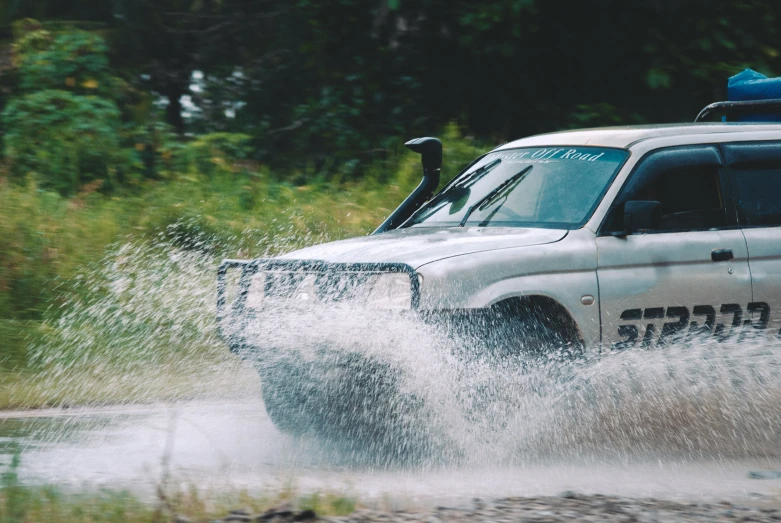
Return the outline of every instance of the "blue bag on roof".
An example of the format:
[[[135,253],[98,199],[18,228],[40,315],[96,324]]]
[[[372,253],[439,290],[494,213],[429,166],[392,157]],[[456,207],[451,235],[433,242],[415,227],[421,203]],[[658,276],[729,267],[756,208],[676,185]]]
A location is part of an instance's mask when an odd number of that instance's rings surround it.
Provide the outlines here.
[[[770,78],[758,72],[751,69],[746,69],[728,80],[728,101],[735,101],[762,100],[775,99],[781,99],[781,78]],[[781,114],[766,114],[748,114],[732,117],[736,121],[781,121]]]

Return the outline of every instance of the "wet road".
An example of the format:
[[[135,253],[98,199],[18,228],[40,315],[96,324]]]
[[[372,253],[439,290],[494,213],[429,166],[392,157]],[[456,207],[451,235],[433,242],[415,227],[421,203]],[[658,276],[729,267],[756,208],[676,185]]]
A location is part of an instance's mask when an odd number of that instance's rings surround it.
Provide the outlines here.
[[[339,493],[401,505],[465,504],[475,497],[554,495],[566,490],[637,497],[653,497],[682,500],[743,500],[781,494],[781,479],[757,480],[748,478],[749,470],[781,469],[781,464],[761,460],[681,462],[651,459],[607,464],[554,463],[507,466],[375,469],[352,461],[312,442],[294,440],[276,431],[259,402],[231,403],[205,403],[96,409],[75,409],[0,413],[0,463],[7,464],[13,448],[22,448],[21,478],[27,482],[65,485],[77,488],[99,486],[131,489],[143,494],[150,493],[163,474],[164,455],[169,457],[172,480],[212,490],[243,488],[253,492],[272,492],[293,487],[302,493],[315,491]]]

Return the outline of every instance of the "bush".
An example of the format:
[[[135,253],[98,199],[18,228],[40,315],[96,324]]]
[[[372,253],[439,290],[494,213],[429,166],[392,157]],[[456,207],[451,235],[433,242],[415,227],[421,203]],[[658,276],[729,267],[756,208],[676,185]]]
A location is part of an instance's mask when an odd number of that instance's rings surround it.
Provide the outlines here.
[[[220,173],[230,173],[236,170],[236,162],[247,159],[252,151],[250,143],[252,137],[246,134],[232,133],[213,133],[200,136],[188,144],[184,152],[185,156],[186,168],[180,161],[178,167],[183,170],[192,170],[210,176]]]
[[[127,123],[122,126],[120,147],[124,156],[125,171],[119,183],[137,183],[146,178],[158,179],[167,178],[173,173],[187,171],[189,167],[187,157],[188,145],[177,136],[171,126],[157,119],[152,119],[141,124]]]
[[[122,150],[120,130],[122,116],[116,101],[123,84],[112,76],[107,56],[108,47],[100,35],[78,30],[54,33],[44,30],[36,20],[24,20],[14,25],[15,42],[13,48],[18,83],[17,96],[7,104],[2,114],[4,133],[4,150],[11,177],[21,178],[33,173],[40,187],[71,195],[86,183],[97,182],[97,186],[111,187],[121,171],[128,171],[135,166],[132,150]]]
[[[23,177],[28,174],[35,173],[42,187],[56,190],[64,194],[76,192],[84,183],[96,180],[105,180],[110,186],[120,159],[118,148],[120,119],[119,108],[111,101],[100,97],[74,95],[70,92],[58,90],[45,90],[14,99],[1,114],[6,130],[4,138],[5,152],[13,177]]]
[[[107,57],[108,47],[103,39],[98,35],[84,31],[71,31],[53,34],[45,30],[32,30],[21,35],[14,46],[14,53],[20,80],[20,88],[25,92],[30,92],[47,89],[57,89],[68,90],[77,94],[111,96],[115,82],[110,73],[109,62]]]

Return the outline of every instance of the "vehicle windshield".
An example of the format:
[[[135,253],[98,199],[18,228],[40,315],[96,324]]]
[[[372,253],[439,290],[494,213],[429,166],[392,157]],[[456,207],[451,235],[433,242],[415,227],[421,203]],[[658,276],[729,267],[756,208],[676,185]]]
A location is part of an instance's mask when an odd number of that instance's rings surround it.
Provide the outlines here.
[[[489,153],[451,182],[408,220],[402,227],[442,227],[475,226],[566,228],[579,228],[587,221],[601,200],[609,185],[629,154],[626,150],[594,147],[547,147],[510,149]]]

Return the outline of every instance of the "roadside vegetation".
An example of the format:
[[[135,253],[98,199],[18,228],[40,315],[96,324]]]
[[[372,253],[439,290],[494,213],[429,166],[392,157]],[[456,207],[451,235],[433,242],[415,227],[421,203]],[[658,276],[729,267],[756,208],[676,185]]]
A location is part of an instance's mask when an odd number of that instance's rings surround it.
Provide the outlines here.
[[[193,489],[173,495],[163,511],[156,503],[150,503],[127,491],[100,490],[87,493],[68,493],[56,487],[32,487],[18,486],[11,489],[6,488],[0,489],[0,523],[30,523],[47,522],[68,523],[149,523],[179,521],[205,522],[218,520],[227,516],[234,510],[241,510],[253,515],[261,514],[281,508],[301,513],[310,510],[322,517],[348,515],[356,509],[356,503],[352,499],[333,494],[314,494],[299,496],[292,493],[265,497],[245,492],[229,494],[211,494]]]
[[[24,484],[19,477],[18,472],[23,456],[17,451],[10,458],[11,462],[1,464],[5,470],[0,476],[0,523],[31,523],[46,522],[69,523],[159,523],[172,521],[181,522],[187,521],[200,522],[219,520],[234,510],[240,510],[248,515],[257,515],[276,510],[294,511],[300,514],[310,510],[319,516],[341,516],[351,514],[356,508],[356,500],[341,494],[316,492],[304,495],[300,494],[292,484],[272,495],[262,495],[240,490],[229,492],[212,492],[201,490],[193,486],[173,490],[159,484],[156,500],[143,499],[134,493],[109,489],[93,490],[87,492],[53,486],[33,486]]]
[[[17,24],[16,61],[20,88],[3,113],[5,158],[0,171],[0,408],[21,408],[63,404],[177,399],[205,393],[210,388],[182,361],[204,362],[226,364],[225,349],[208,333],[214,318],[203,316],[186,342],[155,343],[152,334],[117,332],[119,322],[151,330],[150,323],[163,321],[113,316],[115,324],[108,325],[109,315],[72,318],[63,327],[58,321],[74,311],[74,303],[94,303],[105,297],[107,278],[104,270],[124,244],[161,244],[214,262],[223,257],[247,257],[277,253],[312,243],[365,234],[378,225],[420,180],[420,158],[404,149],[401,136],[381,158],[362,164],[360,175],[340,176],[309,165],[285,172],[253,159],[249,136],[227,132],[180,137],[163,123],[149,124],[156,116],[150,109],[145,125],[137,126],[121,118],[122,83],[112,75],[105,56],[107,49],[100,37],[82,30],[50,32],[33,20]],[[441,131],[446,144],[445,177],[453,175],[482,151],[484,145],[464,136],[453,123]],[[139,366],[154,362],[154,369],[123,368],[122,385],[104,370],[110,346],[125,343],[114,352],[139,356]],[[67,351],[84,352],[84,335],[73,341],[57,332],[77,327],[90,334],[88,358],[70,362]],[[30,357],[31,346],[61,345],[57,360]],[[148,342],[156,352],[153,360],[142,360],[137,346]],[[145,251],[126,261],[130,271],[145,266]],[[160,281],[145,296],[152,304],[153,295],[171,291]],[[209,289],[215,276],[206,264],[203,285]],[[106,310],[124,307],[117,300],[98,304]],[[182,311],[168,310],[157,316],[173,319]],[[91,382],[90,388],[73,388],[72,383]],[[196,314],[211,317],[211,310],[200,308]],[[156,380],[168,386],[155,388]]]
[[[369,164],[360,180],[327,180],[308,175],[300,185],[278,178],[263,165],[245,165],[217,148],[209,150],[204,162],[215,169],[207,174],[193,162],[181,171],[167,171],[163,179],[145,181],[132,188],[121,188],[106,194],[87,184],[70,197],[40,186],[32,174],[21,180],[0,179],[0,346],[0,408],[36,407],[62,403],[56,391],[36,386],[42,369],[28,359],[29,346],[55,341],[57,322],[74,300],[94,297],[98,269],[111,249],[127,242],[163,242],[180,249],[198,252],[208,240],[203,256],[213,260],[223,257],[247,257],[276,253],[317,242],[370,233],[420,181],[419,157],[400,148],[385,161]],[[451,176],[481,152],[480,146],[460,135],[456,125],[443,131],[447,142],[445,170]],[[92,400],[113,402],[139,397],[137,387],[122,388],[107,383],[104,391]],[[92,398],[71,396],[69,401],[88,402]],[[142,258],[128,261],[142,265]]]

